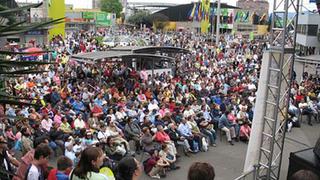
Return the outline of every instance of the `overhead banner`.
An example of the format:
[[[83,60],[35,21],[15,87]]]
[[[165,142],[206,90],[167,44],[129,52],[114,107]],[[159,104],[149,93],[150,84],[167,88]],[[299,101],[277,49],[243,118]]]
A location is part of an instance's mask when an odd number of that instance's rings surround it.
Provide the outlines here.
[[[65,0],[52,0],[48,2],[48,17],[52,19],[57,19],[66,17],[65,16]],[[63,38],[65,35],[65,22],[62,22],[51,27],[51,28],[49,31],[49,37],[50,41],[54,36],[61,35]]]
[[[83,12],[82,15],[83,19],[94,19],[95,17],[95,13],[93,12]]]
[[[111,26],[111,14],[109,13],[103,12],[100,12],[96,13],[96,23],[101,26]]]

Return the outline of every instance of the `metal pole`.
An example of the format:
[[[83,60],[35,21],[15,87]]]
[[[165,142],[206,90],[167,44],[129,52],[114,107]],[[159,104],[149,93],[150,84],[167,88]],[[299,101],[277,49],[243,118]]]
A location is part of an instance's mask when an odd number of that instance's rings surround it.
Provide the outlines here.
[[[217,0],[217,14],[216,29],[216,45],[220,44],[219,43],[220,35],[220,21],[221,5],[221,0]]]

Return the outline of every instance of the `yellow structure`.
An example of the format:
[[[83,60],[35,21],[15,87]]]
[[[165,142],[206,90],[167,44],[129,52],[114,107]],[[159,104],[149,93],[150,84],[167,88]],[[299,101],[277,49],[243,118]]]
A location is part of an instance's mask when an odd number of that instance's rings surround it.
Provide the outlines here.
[[[257,35],[266,35],[268,32],[268,25],[257,25]]]
[[[173,22],[168,22],[164,28],[164,31],[175,31],[177,29],[176,24],[176,22],[171,21]]]
[[[209,20],[210,16],[210,0],[202,0],[200,9],[201,9],[202,16],[200,25],[201,29],[201,33],[208,33],[208,31],[210,24]]]
[[[153,28],[156,29],[160,29],[166,32],[171,31],[175,31],[177,30],[177,26],[176,22],[172,21],[164,22],[158,21],[153,23]]]
[[[66,8],[65,5],[65,0],[50,0],[48,4],[48,17],[52,19],[57,19],[65,17]],[[50,30],[49,31],[49,38],[50,40],[54,37],[52,36],[60,35],[65,36],[65,22],[62,22],[62,23],[52,26]]]

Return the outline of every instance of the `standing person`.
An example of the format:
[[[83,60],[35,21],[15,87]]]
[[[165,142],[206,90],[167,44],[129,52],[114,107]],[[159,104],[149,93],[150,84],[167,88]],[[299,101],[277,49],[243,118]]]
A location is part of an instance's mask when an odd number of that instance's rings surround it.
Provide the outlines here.
[[[215,172],[213,166],[209,165],[211,164],[199,162],[194,162],[190,167],[188,173],[188,180],[214,180],[215,176]]]
[[[82,151],[79,163],[78,164],[75,169],[71,172],[70,176],[70,180],[107,180],[107,178],[104,174],[97,173],[102,165],[105,158],[105,156],[101,148],[95,147],[89,147]]]
[[[29,167],[26,174],[27,177],[25,178],[28,180],[45,180],[44,174],[42,168],[40,167],[47,166],[48,164],[49,158],[51,154],[51,150],[49,146],[46,144],[39,144],[35,150],[34,154],[34,158]]]
[[[13,173],[13,169],[12,164],[17,167],[19,166],[19,161],[18,161],[13,157],[9,154],[7,144],[6,138],[5,140],[4,136],[0,136],[0,171],[1,169],[0,178],[2,180],[8,180],[12,178],[9,174],[2,173],[3,171],[6,172]]]
[[[119,180],[138,180],[142,173],[142,167],[139,161],[132,157],[125,157],[127,158],[123,158],[119,163],[117,167],[117,174],[116,179]]]

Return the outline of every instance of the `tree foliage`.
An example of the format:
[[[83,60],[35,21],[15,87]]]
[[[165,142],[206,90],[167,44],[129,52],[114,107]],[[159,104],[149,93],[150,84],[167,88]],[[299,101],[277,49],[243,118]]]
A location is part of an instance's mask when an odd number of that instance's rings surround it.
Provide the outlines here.
[[[150,24],[152,27],[152,21],[150,17],[150,13],[147,11],[137,11],[137,12],[130,16],[127,20],[129,23],[134,24],[138,26],[140,26],[140,24],[146,24],[147,27],[150,27]]]
[[[141,11],[138,11],[134,14],[128,18],[128,22],[135,25],[140,26],[140,24],[146,25],[146,27],[151,28],[154,24],[156,29],[163,29],[167,24],[169,20],[170,19],[166,16],[165,15],[156,13],[157,14],[151,14],[147,11],[139,10]]]
[[[120,16],[121,11],[122,12],[123,7],[120,1],[118,0],[101,0],[101,5],[100,3],[101,8],[100,6],[101,11],[104,11],[108,13],[115,13],[117,18],[121,17]]]

